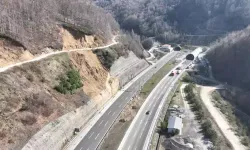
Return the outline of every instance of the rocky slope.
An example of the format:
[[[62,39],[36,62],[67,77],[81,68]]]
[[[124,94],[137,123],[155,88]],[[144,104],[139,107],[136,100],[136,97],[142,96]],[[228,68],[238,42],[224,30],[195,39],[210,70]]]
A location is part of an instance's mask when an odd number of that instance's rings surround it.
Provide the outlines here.
[[[50,56],[35,62],[25,64],[0,73],[0,149],[20,149],[31,139],[35,139],[30,146],[40,148],[39,144],[50,147],[47,149],[56,149],[63,146],[72,136],[74,127],[83,127],[88,121],[118,90],[122,86],[132,78],[123,79],[124,76],[135,76],[148,66],[148,63],[143,59],[144,55],[143,49],[137,36],[133,34],[119,36],[119,44],[102,50],[86,51],[81,51],[66,53]],[[89,47],[95,47],[109,43],[114,36],[120,32],[118,25],[112,17],[101,9],[86,1],[75,0],[71,1],[67,0],[60,0],[33,1],[29,0],[15,1],[9,1],[5,0],[0,2],[0,67],[6,66],[26,60],[30,60],[44,53],[48,53],[58,50],[64,50]],[[122,69],[119,75],[112,73],[118,71],[120,62],[124,62]],[[35,135],[42,133],[50,138],[45,139]],[[129,61],[137,62],[132,68],[128,63]]]

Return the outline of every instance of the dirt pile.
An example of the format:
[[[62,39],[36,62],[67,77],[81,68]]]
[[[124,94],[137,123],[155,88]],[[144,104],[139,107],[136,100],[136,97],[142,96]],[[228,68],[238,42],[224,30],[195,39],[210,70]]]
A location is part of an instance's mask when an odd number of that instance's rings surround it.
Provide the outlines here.
[[[102,40],[98,39],[99,38],[94,35],[85,35],[75,30],[73,30],[69,28],[62,28],[61,31],[63,42],[63,49],[67,50],[72,49],[77,49],[89,47],[97,47],[102,44]]]

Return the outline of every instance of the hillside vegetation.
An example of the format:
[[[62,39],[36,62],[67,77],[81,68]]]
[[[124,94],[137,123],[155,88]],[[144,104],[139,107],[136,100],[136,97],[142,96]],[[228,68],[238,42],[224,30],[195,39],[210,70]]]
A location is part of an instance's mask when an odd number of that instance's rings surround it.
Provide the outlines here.
[[[207,43],[224,34],[232,31],[245,28],[250,22],[250,3],[246,0],[172,0],[108,0],[110,1],[102,0],[94,0],[96,4],[102,7],[112,13],[120,24],[123,29],[129,30],[133,30],[137,33],[149,37],[156,36],[161,39],[163,39],[167,42],[182,38],[185,42]],[[179,34],[190,34],[208,35],[210,36],[188,37],[179,36]]]
[[[144,50],[140,42],[140,37],[133,33],[127,33],[123,34],[120,30],[119,25],[111,15],[87,0],[22,0],[18,1],[10,0],[2,0],[0,3],[0,67],[6,66],[33,59],[39,55],[45,53],[50,53],[56,50],[64,50],[91,47],[95,47],[109,44],[115,35],[119,44],[115,45],[104,50],[99,49],[94,51],[79,51],[54,55],[45,58],[40,60],[24,64],[10,69],[5,72],[0,73],[0,150],[21,149],[39,131],[44,127],[50,123],[55,124],[51,130],[46,130],[46,139],[40,138],[30,142],[35,147],[37,143],[45,141],[44,147],[49,146],[44,149],[58,149],[52,146],[62,147],[73,135],[73,130],[68,130],[77,126],[74,123],[64,126],[65,128],[58,127],[58,119],[71,112],[76,113],[76,115],[70,116],[71,121],[75,119],[78,128],[84,126],[88,121],[118,90],[123,84],[129,82],[129,78],[124,81],[117,76],[111,76],[110,68],[120,57],[124,60],[131,55],[130,60],[141,62],[133,66],[129,66],[131,70],[128,75],[129,76],[136,75],[148,65],[144,59]],[[128,76],[126,71],[121,70],[119,76]],[[64,138],[59,134],[52,134],[64,132]],[[79,113],[75,110],[80,110],[84,113]],[[49,134],[52,140],[48,139]],[[131,56],[132,51],[135,55]]]
[[[0,0],[0,36],[4,37],[8,37],[12,39],[23,46],[25,49],[29,49],[33,53],[39,53],[41,49],[47,47],[55,49],[61,49],[63,45],[61,36],[62,32],[62,28],[65,28],[78,31],[84,35],[95,35],[99,38],[104,42],[107,42],[111,38],[115,31],[119,31],[119,26],[110,14],[108,14],[103,10],[94,5],[91,4],[89,0],[42,0],[44,1],[36,0],[22,0],[18,1],[10,0]]]
[[[207,55],[207,57],[212,67],[213,72],[215,77],[219,80],[238,87],[248,90],[250,90],[250,72],[249,68],[250,64],[250,27],[248,27],[242,31],[234,32],[230,34],[224,38],[220,39],[212,44],[210,51]]]
[[[250,91],[250,72],[249,68],[250,64],[250,27],[248,27],[241,31],[234,32],[223,38],[218,40],[212,44],[211,49],[207,54],[206,58],[207,57],[212,67],[213,74],[216,79],[223,82],[233,86],[228,88],[224,90],[219,90],[219,94],[226,100],[229,102],[220,103],[222,111],[229,111],[237,118],[235,126],[242,130],[237,130],[241,136],[245,136],[243,137],[249,137],[249,128],[250,118],[250,112],[249,108],[250,102],[249,100],[250,96],[249,89]],[[244,145],[248,145],[249,141],[245,138],[241,140]],[[227,112],[225,112],[226,116],[231,114]],[[229,116],[230,120],[234,117]],[[229,121],[233,124],[231,120]]]

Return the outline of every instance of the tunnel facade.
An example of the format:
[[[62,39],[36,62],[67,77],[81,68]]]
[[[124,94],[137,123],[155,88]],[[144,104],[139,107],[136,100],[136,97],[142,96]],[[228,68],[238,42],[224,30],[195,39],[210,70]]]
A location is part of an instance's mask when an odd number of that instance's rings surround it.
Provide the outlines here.
[[[187,60],[194,60],[194,58],[195,58],[193,54],[188,54],[186,57]]]
[[[199,54],[202,53],[202,48],[200,47],[196,49],[191,53],[186,56],[187,61],[188,60],[193,60],[197,57],[198,57]]]

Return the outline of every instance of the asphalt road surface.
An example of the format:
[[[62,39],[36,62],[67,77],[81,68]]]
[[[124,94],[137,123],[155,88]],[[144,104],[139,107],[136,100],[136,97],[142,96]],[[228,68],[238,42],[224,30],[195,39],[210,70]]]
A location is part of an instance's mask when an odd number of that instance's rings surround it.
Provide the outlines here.
[[[110,107],[96,123],[77,146],[74,150],[96,150],[102,140],[105,136],[105,135],[111,127],[113,123],[119,115],[128,102],[136,95],[141,87],[147,80],[151,78],[151,76],[155,73],[163,66],[169,61],[173,58],[179,57],[183,55],[183,53],[177,52],[174,51],[165,56],[155,64],[155,66],[150,69],[130,86]]]
[[[175,75],[173,76],[169,76],[163,79],[159,86],[156,90],[151,92],[152,96],[148,97],[151,99],[148,102],[146,99],[147,104],[143,108],[142,113],[136,115],[139,115],[139,119],[137,120],[133,126],[130,126],[130,132],[126,133],[129,135],[127,137],[123,137],[127,139],[123,139],[123,144],[119,146],[119,150],[142,150],[145,144],[146,139],[150,130],[153,120],[156,114],[158,108],[161,102],[167,100],[163,98],[169,88],[173,88],[171,86],[173,82],[178,81],[174,79],[176,79],[180,77],[180,75]],[[187,60],[182,63],[182,68],[185,68],[192,62]],[[151,112],[147,115],[146,113],[147,111]]]

